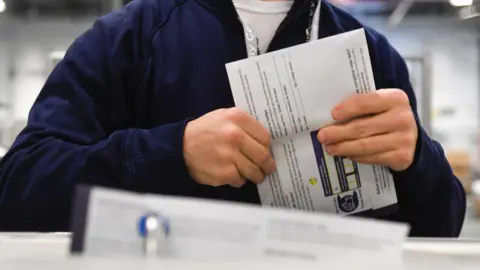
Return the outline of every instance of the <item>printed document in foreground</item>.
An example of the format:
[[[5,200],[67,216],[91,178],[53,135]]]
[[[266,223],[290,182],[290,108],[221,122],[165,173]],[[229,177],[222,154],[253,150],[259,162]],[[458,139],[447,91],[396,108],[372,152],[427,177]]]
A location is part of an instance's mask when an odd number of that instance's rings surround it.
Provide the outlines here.
[[[227,71],[236,106],[245,110],[254,117],[270,131],[272,138],[271,150],[277,165],[277,172],[268,177],[266,181],[258,186],[259,194],[263,205],[310,211],[318,211],[346,215],[364,212],[374,213],[379,209],[386,209],[396,206],[397,198],[392,175],[386,167],[360,164],[345,158],[329,156],[315,137],[320,128],[333,123],[331,112],[335,105],[355,94],[367,93],[376,89],[364,30],[360,29],[277,51],[227,64]]]
[[[169,233],[160,246],[160,252],[153,257],[200,261],[278,261],[321,262],[330,259],[340,262],[346,258],[371,259],[378,262],[379,258],[389,261],[397,261],[401,257],[403,244],[408,233],[409,225],[353,217],[345,218],[332,214],[312,213],[260,207],[255,205],[200,199],[155,195],[138,194],[102,188],[83,187],[78,190],[72,223],[73,227],[72,251],[86,255],[101,256],[124,256],[145,257],[143,239],[139,233],[139,222],[143,215],[151,213],[159,215],[168,223]]]

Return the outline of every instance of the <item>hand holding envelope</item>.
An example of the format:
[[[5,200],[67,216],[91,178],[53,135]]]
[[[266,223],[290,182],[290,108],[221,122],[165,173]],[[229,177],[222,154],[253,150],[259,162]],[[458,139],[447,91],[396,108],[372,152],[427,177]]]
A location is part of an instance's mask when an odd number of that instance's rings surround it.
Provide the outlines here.
[[[219,186],[228,185],[239,188],[246,184],[246,178],[256,183],[260,183],[275,170],[275,163],[269,151],[270,141],[270,134],[262,125],[247,113],[236,108],[214,110],[188,123],[185,129],[183,144],[185,162],[190,174],[197,183],[212,186]]]
[[[355,95],[336,106],[332,111],[332,117],[341,123],[328,126],[320,130],[317,136],[320,142],[326,146],[326,151],[333,156],[344,156],[360,163],[380,165],[385,165],[396,171],[406,170],[413,162],[418,134],[416,122],[410,106],[408,97],[405,92],[399,89],[386,89],[359,95]]]
[[[348,215],[371,211],[370,216],[385,215],[384,211],[394,211],[397,199],[393,176],[386,164],[396,170],[405,169],[412,163],[417,135],[414,118],[406,94],[400,90],[387,90],[375,91],[376,87],[364,29],[353,31],[254,57],[233,62],[226,65],[235,106],[251,115],[271,133],[271,150],[277,170],[257,186],[262,205],[277,207]]]

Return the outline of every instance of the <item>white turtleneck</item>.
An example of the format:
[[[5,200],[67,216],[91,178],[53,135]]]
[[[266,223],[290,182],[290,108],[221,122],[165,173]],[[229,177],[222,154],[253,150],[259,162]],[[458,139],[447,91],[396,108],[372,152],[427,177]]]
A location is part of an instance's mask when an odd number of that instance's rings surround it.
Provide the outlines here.
[[[284,20],[288,12],[291,8],[293,4],[293,0],[232,0],[241,20],[251,28],[258,39],[259,45],[260,53],[265,53],[278,28],[283,20]]]

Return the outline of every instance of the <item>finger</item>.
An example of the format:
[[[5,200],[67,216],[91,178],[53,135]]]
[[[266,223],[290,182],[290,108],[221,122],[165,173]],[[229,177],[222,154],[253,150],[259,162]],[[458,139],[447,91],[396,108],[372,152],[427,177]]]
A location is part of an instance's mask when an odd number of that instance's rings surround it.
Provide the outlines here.
[[[392,151],[380,153],[372,155],[358,156],[352,156],[348,158],[356,162],[365,164],[382,165],[390,167],[393,171],[402,171],[406,169],[410,166],[411,162],[403,162],[403,160],[406,160],[408,155],[400,150]]]
[[[385,89],[363,94],[355,95],[340,103],[332,111],[332,117],[338,121],[343,121],[371,114],[376,114],[384,112],[398,105],[409,105],[408,97],[404,91],[397,89]]]
[[[217,182],[222,184],[220,185],[229,185],[233,187],[239,188],[243,186],[246,182],[246,180],[239,172],[235,164],[230,163],[231,165],[223,167],[219,172]],[[234,154],[229,160],[234,163],[237,157]],[[240,155],[242,154],[237,154]]]
[[[229,185],[236,188],[240,188],[244,186],[246,184],[246,180],[239,172],[236,176],[230,179],[229,180]]]
[[[241,143],[240,148],[241,152],[252,162],[258,167],[260,168],[265,175],[269,175],[275,171],[276,167],[275,161],[274,161],[272,156],[268,148],[262,145],[252,138],[248,136],[245,136]]]
[[[262,145],[269,146],[270,144],[270,134],[268,130],[258,121],[250,115],[244,111],[240,109],[236,108],[230,108],[227,114],[229,119],[239,126],[241,128],[249,135]]]
[[[348,141],[341,142],[337,144],[327,145],[325,147],[327,153],[333,156],[358,156],[371,155],[379,153],[391,151],[401,146],[403,142],[402,137],[405,133],[389,133],[360,139],[356,140]]]
[[[396,154],[396,151],[387,151],[389,152],[385,152],[369,155],[349,156],[348,157],[348,158],[358,163],[366,164],[381,165],[388,165],[393,162]]]
[[[241,188],[246,184],[246,180],[241,180],[243,181],[237,181],[234,183],[228,184],[231,186],[235,188]]]
[[[360,118],[347,122],[328,126],[320,130],[317,137],[321,144],[333,144],[345,141],[359,139],[391,132],[407,128],[410,124],[405,113],[398,109],[394,109],[380,114]]]
[[[241,154],[240,153],[237,157],[235,166],[236,165],[237,169],[241,175],[245,178],[250,180],[255,183],[262,183],[265,178],[265,176],[262,170],[245,156]]]

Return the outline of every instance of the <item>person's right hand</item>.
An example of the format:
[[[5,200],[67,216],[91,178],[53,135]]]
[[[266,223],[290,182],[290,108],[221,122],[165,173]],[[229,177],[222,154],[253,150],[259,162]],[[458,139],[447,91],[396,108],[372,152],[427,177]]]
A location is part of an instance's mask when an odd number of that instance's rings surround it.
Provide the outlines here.
[[[217,187],[225,185],[230,185],[238,188],[243,186],[248,179],[256,183],[262,182],[266,176],[274,172],[277,167],[269,151],[270,141],[270,133],[259,122],[247,113],[237,108],[216,110],[188,123],[185,129],[184,138],[184,158],[190,174],[198,183]]]

